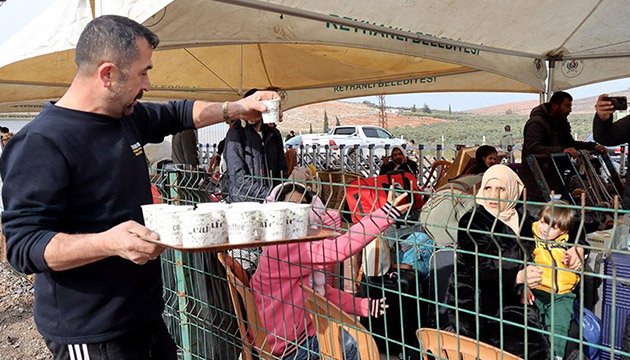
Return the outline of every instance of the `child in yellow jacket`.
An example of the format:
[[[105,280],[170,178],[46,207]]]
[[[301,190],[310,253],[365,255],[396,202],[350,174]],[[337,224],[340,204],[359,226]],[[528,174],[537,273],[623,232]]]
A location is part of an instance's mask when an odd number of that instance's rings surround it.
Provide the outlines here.
[[[556,206],[560,205],[569,205],[563,201],[555,201],[546,205],[539,213],[539,221],[533,223],[532,228],[536,244],[533,254],[535,263],[541,265],[539,268],[542,273],[540,284],[532,290],[535,303],[538,309],[541,321],[549,332],[553,330],[554,338],[549,340],[553,345],[555,357],[562,359],[567,341],[554,335],[567,336],[573,315],[573,303],[576,296],[572,291],[581,278],[575,271],[581,270],[585,250],[580,246],[569,241],[569,231],[573,225],[575,213],[572,209]],[[553,298],[553,311],[552,308],[552,296]]]

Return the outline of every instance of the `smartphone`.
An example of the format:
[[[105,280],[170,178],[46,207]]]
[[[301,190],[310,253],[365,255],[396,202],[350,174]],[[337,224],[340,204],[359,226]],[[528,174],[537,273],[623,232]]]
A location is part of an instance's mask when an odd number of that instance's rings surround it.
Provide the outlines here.
[[[606,101],[610,101],[614,107],[614,110],[627,110],[627,98],[624,96],[617,96],[613,97],[604,97],[603,100]]]

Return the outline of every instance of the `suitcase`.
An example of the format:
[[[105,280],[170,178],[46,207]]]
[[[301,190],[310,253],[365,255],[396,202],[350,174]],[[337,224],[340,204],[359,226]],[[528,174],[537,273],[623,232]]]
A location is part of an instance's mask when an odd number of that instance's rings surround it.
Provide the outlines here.
[[[410,192],[407,198],[407,202],[412,202],[412,209],[416,210],[420,208],[423,203],[422,196],[419,191],[416,177],[409,173],[400,171],[396,171],[387,174],[365,179],[358,179],[350,183],[347,188],[345,196],[349,211],[352,213],[352,221],[357,222],[361,220],[363,216],[370,214],[377,209],[381,208],[387,201],[388,190],[391,184],[399,184],[404,191]]]
[[[602,332],[601,344],[609,349],[614,346],[617,351],[622,349],[625,330],[626,319],[630,314],[630,255],[614,253],[605,261],[605,275],[612,276],[615,269],[616,279],[604,279],[604,285],[602,307]],[[600,350],[600,359],[605,360],[610,359],[610,351]],[[619,360],[622,356],[615,352],[614,359]],[[613,304],[613,287],[615,290],[615,301]],[[612,318],[613,307],[615,310],[615,319]],[[612,330],[614,327],[614,338],[612,338]]]
[[[386,297],[386,303],[389,307],[384,314],[377,318],[371,317],[361,319],[362,325],[371,332],[379,348],[380,352],[384,353],[388,348],[390,353],[397,354],[403,350],[400,344],[412,344],[416,336],[416,330],[420,328],[418,314],[418,300],[421,291],[417,284],[415,271],[394,269],[382,276],[364,277],[361,282],[359,296],[376,299]]]

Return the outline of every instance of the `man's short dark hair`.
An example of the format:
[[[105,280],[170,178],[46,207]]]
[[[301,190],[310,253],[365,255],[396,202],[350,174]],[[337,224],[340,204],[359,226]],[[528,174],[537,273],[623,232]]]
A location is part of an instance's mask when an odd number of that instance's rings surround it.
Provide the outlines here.
[[[511,126],[509,125],[505,125],[504,128],[504,130],[509,132],[510,130],[511,132]]]
[[[560,105],[566,99],[573,101],[573,100],[572,96],[568,93],[563,91],[556,91],[551,97],[549,101],[549,103],[553,104],[557,104]]]
[[[126,75],[125,71],[129,64],[137,58],[139,51],[136,40],[142,38],[146,39],[150,46],[154,49],[158,46],[159,42],[158,36],[142,25],[128,18],[115,15],[105,15],[96,18],[86,25],[80,36],[76,47],[75,56],[75,61],[80,72],[88,73],[104,62],[111,62],[120,67],[124,77]]]
[[[251,89],[244,94],[243,98],[245,98],[255,93],[255,92],[260,91],[257,88],[253,88]]]
[[[8,127],[0,126],[0,133],[6,134],[4,133],[9,133],[10,131]]]

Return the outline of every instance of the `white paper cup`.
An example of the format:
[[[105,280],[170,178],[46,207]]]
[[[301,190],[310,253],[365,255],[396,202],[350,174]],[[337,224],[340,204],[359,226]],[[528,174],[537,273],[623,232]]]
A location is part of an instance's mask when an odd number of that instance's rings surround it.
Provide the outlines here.
[[[197,209],[199,210],[189,211],[179,213],[180,223],[181,221],[182,245],[185,247],[200,247],[218,244],[226,243],[228,238],[227,231],[227,225],[225,215],[223,210]]]
[[[182,244],[181,228],[179,215],[184,212],[192,210],[194,206],[171,206],[169,207],[162,208],[157,212],[155,214],[155,228],[151,229],[158,234],[161,242],[168,245],[175,246],[181,246]]]
[[[287,203],[290,205],[287,210],[286,225],[286,237],[290,239],[294,239],[307,236],[308,231],[309,227],[311,206],[310,204],[303,204]]]
[[[286,219],[287,207],[285,203],[269,203],[260,207],[260,238],[265,241],[286,239]]]
[[[263,123],[275,123],[279,122],[279,107],[280,99],[274,99],[270,100],[262,100],[261,102],[265,104],[267,111],[263,112],[262,115]]]
[[[239,203],[230,207],[224,211],[227,220],[227,224],[229,243],[237,244],[251,242],[255,240],[260,227],[259,215],[259,203],[252,203],[247,202],[243,203]]]
[[[156,224],[155,217],[159,210],[165,208],[172,207],[175,205],[165,204],[148,204],[144,205],[141,205],[144,221],[144,226],[152,230],[156,229]]]

